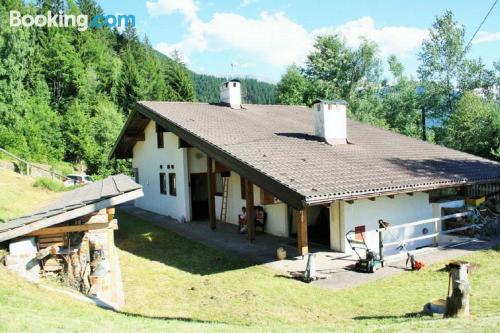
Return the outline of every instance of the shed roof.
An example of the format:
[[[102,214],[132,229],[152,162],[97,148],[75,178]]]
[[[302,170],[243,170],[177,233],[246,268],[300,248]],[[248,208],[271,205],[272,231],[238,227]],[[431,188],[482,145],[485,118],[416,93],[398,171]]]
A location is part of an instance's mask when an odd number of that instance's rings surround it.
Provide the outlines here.
[[[5,223],[0,223],[0,242],[16,237],[18,237],[33,231],[44,228],[92,213],[101,209],[113,206],[142,196],[142,187],[127,176],[119,174],[75,189],[64,193],[47,206],[41,209],[24,216],[9,221]]]
[[[132,157],[133,140],[126,140],[128,130],[143,130],[150,118],[185,141],[201,150],[238,173],[296,208],[306,205],[325,203],[341,199],[349,199],[406,192],[422,191],[436,188],[492,182],[500,182],[500,163],[412,138],[349,119],[347,127],[348,144],[330,145],[314,136],[314,117],[312,109],[301,106],[245,105],[243,109],[233,109],[215,104],[175,102],[140,102],[130,117],[112,152],[118,158]]]

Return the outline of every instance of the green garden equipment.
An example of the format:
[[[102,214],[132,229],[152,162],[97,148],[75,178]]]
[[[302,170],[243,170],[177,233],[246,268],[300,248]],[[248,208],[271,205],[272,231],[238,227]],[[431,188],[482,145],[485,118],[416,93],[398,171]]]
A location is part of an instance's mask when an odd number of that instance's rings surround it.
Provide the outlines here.
[[[346,233],[346,238],[350,246],[359,258],[354,267],[355,271],[369,273],[373,273],[382,267],[382,261],[378,253],[370,249],[366,243],[363,233],[360,233],[362,239],[355,239],[356,232],[352,230]],[[357,250],[364,251],[364,256],[363,258]]]

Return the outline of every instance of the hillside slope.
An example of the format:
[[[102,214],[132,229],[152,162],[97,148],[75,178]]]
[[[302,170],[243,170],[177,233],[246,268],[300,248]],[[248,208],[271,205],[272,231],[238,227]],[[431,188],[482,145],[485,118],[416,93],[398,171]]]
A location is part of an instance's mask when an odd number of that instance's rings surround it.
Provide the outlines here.
[[[26,282],[7,270],[0,263],[0,332],[249,332],[330,332],[334,331],[379,332],[498,332],[500,328],[500,266],[500,248],[472,253],[462,259],[478,264],[479,269],[470,276],[472,286],[471,319],[443,320],[437,316],[433,318],[419,315],[422,307],[431,298],[445,296],[448,278],[442,264],[426,267],[421,271],[404,273],[350,289],[334,292],[276,275],[273,271],[254,265],[228,253],[207,247],[155,226],[143,220],[118,211],[119,229],[115,237],[119,252],[127,305],[119,312],[108,311]],[[10,203],[5,197],[7,186],[11,192],[18,188],[23,191],[11,195],[11,203],[23,202],[18,211],[35,209],[29,202],[40,203],[33,199],[45,195],[31,185],[28,179],[13,173],[1,171],[0,197],[6,207]]]
[[[24,176],[5,169],[0,168],[0,223],[6,220],[17,217],[23,214],[28,213],[42,207],[60,194],[43,189],[34,187],[34,178]]]

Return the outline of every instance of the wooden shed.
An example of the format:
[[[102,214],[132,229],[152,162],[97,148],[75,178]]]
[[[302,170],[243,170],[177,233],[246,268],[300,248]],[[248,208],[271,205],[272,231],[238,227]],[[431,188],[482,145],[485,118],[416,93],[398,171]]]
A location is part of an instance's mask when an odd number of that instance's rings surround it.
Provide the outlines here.
[[[5,258],[5,265],[10,269],[35,282],[44,277],[53,276],[60,278],[63,282],[86,295],[92,296],[114,308],[119,308],[124,302],[124,297],[118,256],[114,242],[114,231],[118,229],[118,221],[114,218],[115,206],[143,196],[142,187],[125,175],[116,175],[65,193],[48,206],[40,210],[0,225],[0,242],[9,242],[9,253]]]

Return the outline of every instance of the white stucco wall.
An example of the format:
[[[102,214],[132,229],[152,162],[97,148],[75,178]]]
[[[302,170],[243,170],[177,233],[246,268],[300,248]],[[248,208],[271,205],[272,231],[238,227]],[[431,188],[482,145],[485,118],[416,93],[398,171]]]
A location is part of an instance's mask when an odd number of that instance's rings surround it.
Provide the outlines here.
[[[265,232],[277,236],[288,237],[287,209],[287,205],[283,203],[275,203],[277,204],[266,205],[262,205],[267,215],[267,219],[265,228]],[[236,225],[238,224],[238,216],[241,212],[241,208],[246,205],[246,201],[241,198],[241,183],[239,175],[232,171],[229,180],[228,201],[227,212],[227,222]],[[260,198],[260,188],[254,185],[254,205],[261,205]],[[220,216],[222,198],[220,195],[215,197],[217,220]]]
[[[378,220],[382,219],[387,222],[392,226],[408,223],[430,218],[433,216],[432,204],[429,203],[429,196],[427,193],[419,192],[411,196],[405,194],[397,195],[392,199],[388,197],[381,197],[373,201],[366,199],[356,200],[351,204],[342,201],[331,205],[330,213],[331,217],[331,232],[332,248],[350,253],[351,249],[345,240],[345,235],[349,230],[353,230],[357,226],[365,225],[366,231],[365,236],[368,246],[372,249],[378,251],[378,235],[376,231],[378,227]],[[402,228],[397,230],[393,230],[394,238],[386,232],[385,242],[397,241],[399,239],[417,237],[423,235],[422,230],[426,227],[431,234],[433,230],[432,224],[424,224],[409,228]],[[432,238],[420,241],[409,243],[408,249],[432,244]],[[387,247],[384,252],[386,256],[396,254],[395,246],[391,247]],[[342,229],[341,239],[341,241],[338,233]]]
[[[207,173],[207,156],[196,148],[178,148],[178,137],[171,133],[164,133],[164,148],[157,148],[156,125],[152,120],[145,129],[145,141],[138,141],[133,149],[133,167],[139,169],[139,182],[143,186],[144,196],[135,201],[136,206],[156,213],[172,217],[181,221],[191,221],[191,210],[189,180],[189,175],[193,173]],[[267,213],[266,232],[278,236],[288,236],[287,206],[283,203],[262,206]],[[231,172],[228,197],[227,223],[238,224],[238,215],[241,211],[241,207],[245,206],[246,202],[241,197],[240,178],[237,173]],[[175,172],[177,181],[177,196],[171,196],[168,192],[168,172]],[[165,172],[167,176],[167,195],[160,194],[160,172]],[[254,205],[260,205],[260,189],[254,185]],[[219,219],[221,207],[221,196],[216,196],[215,200],[216,208],[216,218]],[[174,169],[167,169],[167,165],[174,165]]]
[[[196,148],[188,148],[188,169],[190,174],[193,173],[206,173],[207,171],[207,159],[206,155]]]
[[[136,206],[156,213],[172,217],[179,220],[190,220],[190,202],[188,174],[188,156],[186,148],[178,149],[178,139],[173,133],[164,133],[164,148],[157,148],[157,141],[155,123],[151,120],[145,130],[145,141],[140,141],[136,143],[133,149],[133,167],[138,169],[139,173],[139,182],[143,186],[144,196],[135,201]],[[168,192],[168,173],[176,173],[177,189],[177,196],[171,196]],[[167,194],[165,195],[160,193],[160,172],[165,172],[167,175]],[[167,165],[173,165],[174,169],[167,169]]]

